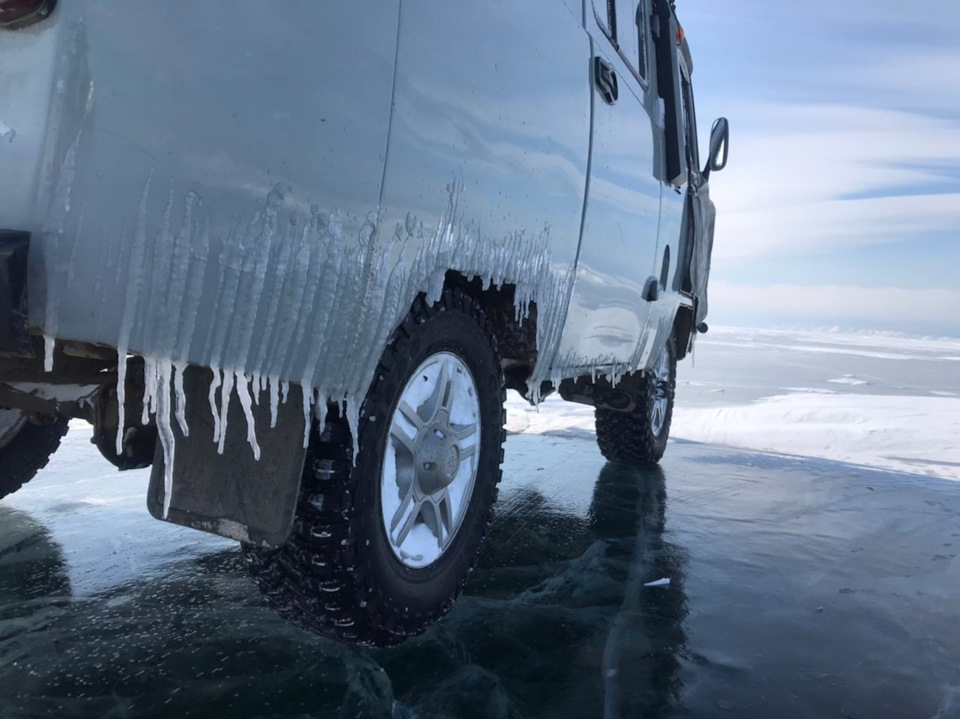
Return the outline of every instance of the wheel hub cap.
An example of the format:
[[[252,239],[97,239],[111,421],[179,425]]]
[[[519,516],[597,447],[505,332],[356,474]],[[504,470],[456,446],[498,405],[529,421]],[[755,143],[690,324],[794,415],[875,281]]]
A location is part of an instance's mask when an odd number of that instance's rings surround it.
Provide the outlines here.
[[[480,409],[476,386],[468,367],[457,355],[442,351],[431,356],[420,365],[406,384],[392,417],[381,479],[381,505],[384,528],[393,552],[402,563],[411,568],[422,568],[434,562],[447,550],[458,530],[471,500],[477,472],[480,435]]]
[[[460,450],[454,438],[454,430],[446,423],[429,426],[418,438],[418,458],[422,463],[417,473],[417,480],[421,490],[428,494],[433,494],[450,485],[457,475],[460,465]]]

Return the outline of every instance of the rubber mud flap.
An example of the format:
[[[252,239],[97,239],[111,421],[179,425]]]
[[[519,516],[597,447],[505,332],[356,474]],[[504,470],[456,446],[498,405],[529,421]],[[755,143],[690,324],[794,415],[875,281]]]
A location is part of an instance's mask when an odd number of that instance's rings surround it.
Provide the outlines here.
[[[257,461],[247,440],[247,425],[240,402],[234,390],[230,403],[224,452],[220,455],[213,440],[213,422],[208,397],[212,373],[207,368],[189,367],[183,376],[189,437],[183,436],[175,419],[170,422],[176,439],[172,495],[168,517],[163,518],[164,476],[163,452],[158,441],[148,493],[148,510],[156,518],[267,548],[283,546],[291,532],[304,463],[302,394],[298,385],[290,384],[286,403],[279,403],[276,428],[270,428],[269,398],[266,392],[261,393],[259,403],[252,406],[261,458]]]

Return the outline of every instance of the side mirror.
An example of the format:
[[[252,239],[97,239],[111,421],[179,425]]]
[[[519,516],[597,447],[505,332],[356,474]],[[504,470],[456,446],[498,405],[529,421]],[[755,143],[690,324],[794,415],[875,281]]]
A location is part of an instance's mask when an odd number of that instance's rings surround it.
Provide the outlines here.
[[[709,145],[709,156],[707,164],[703,172],[704,178],[708,177],[712,171],[720,171],[726,166],[728,157],[729,135],[729,123],[727,118],[721,117],[715,121],[712,127]]]

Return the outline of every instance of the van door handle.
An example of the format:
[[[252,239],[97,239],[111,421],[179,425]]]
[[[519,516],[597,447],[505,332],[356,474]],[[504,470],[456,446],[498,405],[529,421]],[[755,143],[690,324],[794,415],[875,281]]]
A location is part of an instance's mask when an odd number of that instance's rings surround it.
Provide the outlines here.
[[[612,105],[616,103],[618,99],[618,83],[616,74],[612,66],[600,57],[598,56],[594,58],[594,71],[595,83],[599,92],[607,104]]]

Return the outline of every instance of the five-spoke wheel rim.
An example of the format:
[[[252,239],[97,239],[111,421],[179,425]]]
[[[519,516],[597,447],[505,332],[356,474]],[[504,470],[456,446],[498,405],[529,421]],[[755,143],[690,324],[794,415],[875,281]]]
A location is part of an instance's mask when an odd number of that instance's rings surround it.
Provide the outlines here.
[[[651,433],[658,438],[664,429],[669,404],[670,370],[670,354],[666,345],[661,352],[653,369],[654,386],[653,391],[653,399],[651,411]]]
[[[457,356],[449,352],[441,352],[428,357],[411,376],[404,389],[391,419],[381,478],[381,506],[384,528],[394,555],[406,566],[417,569],[431,565],[449,548],[469,507],[476,479],[480,445],[480,408],[476,385],[468,366]]]

